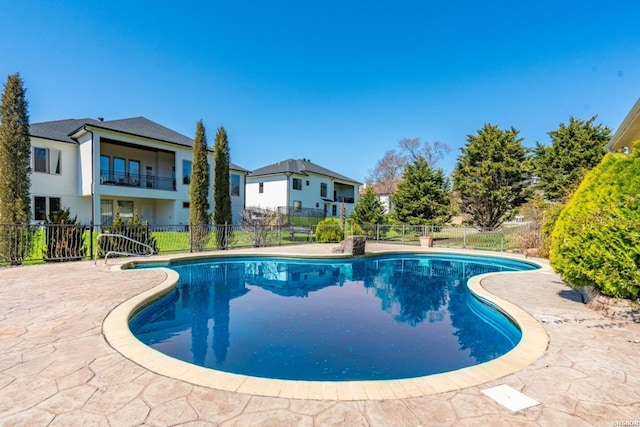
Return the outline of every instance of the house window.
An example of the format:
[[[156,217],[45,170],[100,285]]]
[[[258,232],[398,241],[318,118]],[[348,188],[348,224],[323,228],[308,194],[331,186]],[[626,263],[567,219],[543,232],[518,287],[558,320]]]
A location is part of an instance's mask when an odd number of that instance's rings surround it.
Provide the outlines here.
[[[100,220],[101,225],[111,225],[113,222],[113,204],[112,200],[100,200]]]
[[[301,201],[297,200],[294,200],[293,203],[293,208],[294,212],[300,212],[302,208],[302,204]]]
[[[47,215],[52,215],[60,212],[61,208],[61,201],[59,197],[45,197],[35,196],[33,205],[34,209],[34,219],[43,221],[47,219]]]
[[[260,182],[259,185],[259,193],[264,193],[264,183]]]
[[[239,196],[240,194],[240,176],[236,174],[232,174],[230,178],[230,183],[231,187],[230,192],[231,190],[231,196]]]
[[[105,155],[100,155],[100,171],[101,183],[109,183],[113,181],[113,178],[111,172],[110,157]]]
[[[134,186],[139,186],[140,182],[140,161],[134,160],[129,160],[129,169],[128,176],[129,180],[128,184]]]
[[[302,180],[297,178],[293,178],[293,189],[296,190],[302,190]]]
[[[61,209],[61,205],[60,198],[56,197],[50,197],[49,200],[49,215],[51,215],[59,213]]]
[[[183,208],[188,209],[190,208],[190,202],[183,202],[182,205]]]
[[[182,169],[183,174],[182,175],[182,180],[183,184],[188,185],[190,184],[192,173],[192,161],[188,160],[183,160]],[[207,186],[211,181],[211,165],[207,162],[207,172],[208,170],[207,179]]]
[[[320,186],[320,196],[323,197],[327,197],[328,185],[325,183],[321,183]]]
[[[34,147],[33,152],[33,168],[34,172],[38,172],[54,174],[61,174],[61,150]]]
[[[42,172],[47,173],[47,164],[48,166],[47,158],[48,156],[47,149],[43,148],[34,147],[34,172]]]
[[[187,160],[183,160],[183,168],[182,166],[183,173],[182,178],[183,184],[187,184],[186,185],[190,184],[191,175],[192,167],[192,161]]]
[[[126,224],[132,221],[134,214],[134,208],[133,201],[119,200],[118,203],[119,214],[122,221]]]
[[[141,162],[138,160],[127,159],[119,157],[113,157],[113,159],[107,155],[100,155],[100,182],[103,184],[115,184],[136,186],[140,186],[141,178]]]
[[[145,179],[147,188],[154,188],[156,183],[155,182],[154,174],[152,166],[146,166],[146,175]]]
[[[124,158],[113,157],[113,177],[115,182],[118,183],[124,184],[126,179],[126,162]]]
[[[332,205],[332,216],[337,216],[337,205],[333,204],[335,205]]]
[[[46,197],[35,197],[34,200],[34,219],[37,220],[46,220]]]

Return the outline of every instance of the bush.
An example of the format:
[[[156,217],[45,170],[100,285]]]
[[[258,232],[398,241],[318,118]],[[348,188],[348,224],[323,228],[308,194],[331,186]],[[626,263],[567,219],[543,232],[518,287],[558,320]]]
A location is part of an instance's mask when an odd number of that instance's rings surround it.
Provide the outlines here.
[[[361,226],[356,223],[352,223],[351,225],[350,223],[349,229],[347,233],[347,235],[367,235],[367,234],[363,229]]]
[[[573,287],[594,286],[604,294],[612,297],[637,299],[640,293],[640,144],[636,143],[631,155],[609,154],[587,175],[558,217],[552,235],[550,261],[555,270]]]
[[[49,216],[46,222],[46,261],[65,261],[81,259],[85,256],[86,250],[83,237],[84,226],[76,224],[77,216],[71,217],[69,208],[65,208],[54,214]]]
[[[243,209],[240,224],[244,231],[252,235],[253,239],[253,243],[255,247],[259,247],[268,246],[270,242],[277,240],[277,235],[279,227],[282,222],[282,216],[278,212],[258,207],[251,207]]]
[[[315,238],[316,242],[340,242],[343,238],[343,234],[339,219],[333,218],[328,218],[319,222],[316,228]]]

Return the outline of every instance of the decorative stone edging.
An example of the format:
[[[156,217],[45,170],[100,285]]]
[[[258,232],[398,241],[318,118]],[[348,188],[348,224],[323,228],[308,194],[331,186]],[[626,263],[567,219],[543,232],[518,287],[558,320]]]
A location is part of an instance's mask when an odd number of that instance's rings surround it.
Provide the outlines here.
[[[577,288],[577,291],[581,294],[583,302],[590,308],[601,313],[607,317],[618,320],[633,321],[631,322],[640,323],[640,303],[632,300],[608,297],[602,294],[595,287],[590,286]]]

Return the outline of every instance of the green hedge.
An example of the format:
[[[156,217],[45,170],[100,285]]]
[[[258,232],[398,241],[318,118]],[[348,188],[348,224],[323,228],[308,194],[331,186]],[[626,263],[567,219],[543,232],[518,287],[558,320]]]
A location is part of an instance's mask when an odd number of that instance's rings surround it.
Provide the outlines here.
[[[550,259],[551,265],[572,287],[594,286],[604,294],[612,297],[638,299],[640,292],[640,145],[637,141],[631,155],[615,154],[607,154],[600,164],[587,174],[583,181],[560,214],[552,233]]]

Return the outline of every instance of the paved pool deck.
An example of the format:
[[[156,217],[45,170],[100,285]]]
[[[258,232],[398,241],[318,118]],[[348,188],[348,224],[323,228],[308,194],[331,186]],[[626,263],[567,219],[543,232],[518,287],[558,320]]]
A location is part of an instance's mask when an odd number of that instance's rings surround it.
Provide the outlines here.
[[[640,324],[609,319],[585,307],[578,293],[570,289],[550,269],[485,277],[481,281],[482,288],[521,308],[540,322],[549,339],[547,350],[532,363],[518,371],[487,382],[440,393],[431,393],[415,397],[397,398],[401,393],[359,399],[267,397],[206,387],[151,371],[116,351],[105,338],[102,327],[110,313],[127,301],[167,280],[167,274],[159,270],[120,271],[113,266],[125,261],[109,260],[108,267],[101,261],[41,265],[0,269],[0,425],[51,426],[95,425],[100,426],[146,425],[151,426],[183,425],[202,426],[446,426],[454,425],[587,426],[640,425]],[[513,412],[483,394],[481,390],[504,384],[538,401],[540,405]],[[229,251],[233,253],[265,252],[318,255],[329,254],[336,245],[309,244],[296,246]],[[368,244],[366,252],[430,250],[411,246]]]

